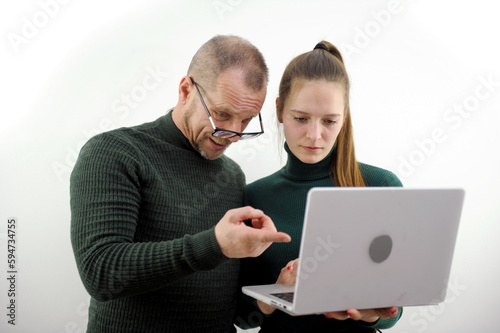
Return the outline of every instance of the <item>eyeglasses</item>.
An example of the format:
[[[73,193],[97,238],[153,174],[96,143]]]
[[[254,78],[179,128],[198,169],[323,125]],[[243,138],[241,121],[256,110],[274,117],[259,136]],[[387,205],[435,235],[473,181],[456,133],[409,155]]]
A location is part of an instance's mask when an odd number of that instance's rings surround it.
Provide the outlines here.
[[[261,130],[260,132],[255,132],[241,133],[216,127],[213,121],[211,114],[208,109],[204,101],[200,91],[197,84],[191,76],[190,78],[192,82],[196,88],[202,104],[205,110],[214,129],[212,135],[215,137],[224,138],[228,139],[233,137],[238,136],[240,140],[254,138],[264,133],[261,115],[259,112],[259,119]]]

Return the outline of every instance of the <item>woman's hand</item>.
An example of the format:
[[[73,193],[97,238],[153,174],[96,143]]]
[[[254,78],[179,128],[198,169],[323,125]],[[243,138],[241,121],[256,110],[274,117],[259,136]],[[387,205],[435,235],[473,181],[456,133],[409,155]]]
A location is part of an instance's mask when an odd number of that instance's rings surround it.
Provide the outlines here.
[[[340,320],[352,319],[358,321],[363,321],[369,323],[374,323],[380,318],[384,319],[395,318],[398,314],[398,307],[388,307],[390,308],[370,309],[357,310],[355,309],[349,309],[346,311],[331,312],[323,314],[328,318],[332,318]],[[275,284],[292,284],[296,282],[297,272],[299,265],[299,259],[295,259],[295,260],[288,262],[286,266],[282,269],[278,278]],[[258,300],[257,302],[262,312],[268,315],[273,313],[277,308]]]
[[[338,320],[342,320],[351,319],[358,321],[360,320],[368,323],[372,323],[376,322],[379,318],[386,319],[395,318],[398,314],[398,307],[388,307],[390,308],[369,309],[359,310],[353,309],[349,309],[346,311],[332,312],[323,314],[328,318],[333,318]]]
[[[294,259],[296,260],[291,261],[282,269],[278,278],[275,284],[291,284],[295,283],[296,279],[299,259]],[[257,303],[260,309],[263,313],[268,315],[274,312],[276,308],[272,306],[261,301],[257,300]]]

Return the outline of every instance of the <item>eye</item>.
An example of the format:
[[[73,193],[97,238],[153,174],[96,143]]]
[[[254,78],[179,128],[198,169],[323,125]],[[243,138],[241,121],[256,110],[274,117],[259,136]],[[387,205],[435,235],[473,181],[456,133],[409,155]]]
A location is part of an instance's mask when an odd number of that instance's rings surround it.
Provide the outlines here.
[[[337,123],[337,120],[327,119],[326,120],[325,118],[324,123],[328,125],[333,125]]]
[[[252,121],[253,117],[249,117],[251,118],[247,118],[242,121],[243,124],[248,124]]]
[[[301,123],[305,122],[308,120],[304,117],[294,117],[294,121],[295,120]]]
[[[219,121],[221,121],[229,119],[229,114],[222,112],[212,111],[212,114],[215,119]]]

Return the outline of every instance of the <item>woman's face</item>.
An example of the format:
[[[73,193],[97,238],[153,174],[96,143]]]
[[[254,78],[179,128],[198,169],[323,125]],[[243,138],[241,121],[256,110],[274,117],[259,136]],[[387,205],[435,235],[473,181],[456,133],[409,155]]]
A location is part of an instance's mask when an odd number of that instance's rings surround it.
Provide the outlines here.
[[[318,80],[316,81],[301,81],[298,85],[296,81],[293,86],[289,97],[285,102],[282,113],[277,115],[279,122],[283,124],[285,137],[287,143],[290,149],[295,156],[304,163],[310,164],[319,162],[327,156],[332,149],[343,123],[344,115],[344,89],[340,84]]]

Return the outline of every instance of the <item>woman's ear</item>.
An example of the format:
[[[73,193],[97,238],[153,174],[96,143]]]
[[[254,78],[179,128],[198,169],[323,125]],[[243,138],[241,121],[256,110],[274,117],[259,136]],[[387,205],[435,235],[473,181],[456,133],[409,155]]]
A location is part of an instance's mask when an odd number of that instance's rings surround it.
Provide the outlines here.
[[[276,100],[276,108],[277,118],[279,123],[283,123],[283,119],[282,112],[283,114],[282,109],[280,112],[279,105],[279,97],[277,97]]]

